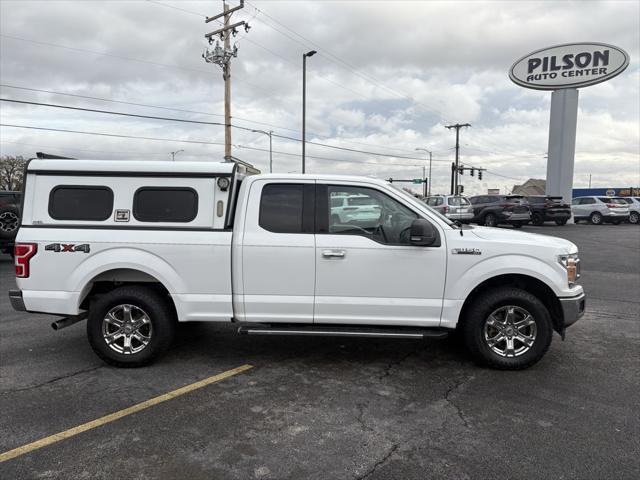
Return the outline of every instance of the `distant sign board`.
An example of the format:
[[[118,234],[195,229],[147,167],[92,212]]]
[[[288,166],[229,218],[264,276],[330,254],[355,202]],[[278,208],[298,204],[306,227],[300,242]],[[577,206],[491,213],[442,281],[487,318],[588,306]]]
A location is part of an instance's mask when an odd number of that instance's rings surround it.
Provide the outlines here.
[[[500,193],[500,189],[498,188],[491,188],[487,190],[487,194],[490,195],[499,195]]]
[[[533,52],[523,57],[514,63],[509,72],[510,79],[518,85],[528,88],[542,90],[553,90],[584,87],[603,82],[618,75],[626,69],[629,63],[629,55],[620,48],[602,43],[572,43],[550,47]]]
[[[615,187],[613,188],[577,188],[573,189],[573,197],[582,196],[620,196],[622,197],[633,196],[637,197],[640,196],[640,187]]]

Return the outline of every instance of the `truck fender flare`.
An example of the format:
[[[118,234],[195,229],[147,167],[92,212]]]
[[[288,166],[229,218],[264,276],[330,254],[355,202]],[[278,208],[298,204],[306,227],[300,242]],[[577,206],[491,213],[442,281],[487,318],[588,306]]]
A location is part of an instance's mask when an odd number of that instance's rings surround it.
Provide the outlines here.
[[[89,284],[99,275],[108,271],[122,269],[139,271],[152,277],[162,284],[170,294],[180,293],[187,290],[184,282],[172,266],[159,256],[143,250],[127,247],[114,247],[102,251],[88,258],[74,270],[69,284],[73,286],[73,291],[86,293]]]
[[[524,255],[505,254],[488,258],[474,265],[458,280],[457,284],[452,286],[446,298],[455,298],[466,300],[473,290],[479,285],[492,278],[507,275],[521,275],[535,278],[549,287],[558,297],[562,292],[556,287],[564,280],[560,270],[555,270],[548,264],[533,256]]]

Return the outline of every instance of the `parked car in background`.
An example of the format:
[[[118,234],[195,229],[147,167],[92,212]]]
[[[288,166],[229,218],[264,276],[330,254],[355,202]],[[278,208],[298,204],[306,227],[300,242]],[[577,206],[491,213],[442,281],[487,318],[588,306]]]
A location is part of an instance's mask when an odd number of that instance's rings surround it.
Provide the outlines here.
[[[614,197],[590,196],[584,196],[582,197],[577,197],[572,200],[572,212],[576,223],[584,220],[596,225],[606,222],[615,224],[619,224],[630,219],[629,206],[623,199]]]
[[[473,209],[469,200],[465,196],[442,195],[435,195],[437,196],[426,197],[425,202],[429,206],[448,218],[463,223],[469,223],[473,217]]]
[[[380,217],[381,211],[379,205],[368,196],[360,195],[346,195],[336,191],[331,197],[331,217],[335,223],[348,224],[364,224],[360,226],[366,226],[366,223],[377,222]]]
[[[12,191],[0,191],[0,252],[13,255],[14,240],[17,234],[20,222],[20,218],[19,207],[21,199],[21,193]]]
[[[640,197],[620,197],[620,199],[626,202],[629,206],[629,217],[628,222],[634,224],[638,224],[640,221]]]
[[[525,197],[531,212],[531,222],[535,225],[541,225],[546,221],[553,221],[558,225],[565,225],[571,216],[571,206],[563,202],[562,196],[551,196],[539,195],[537,196],[529,196]]]
[[[525,197],[518,195],[482,195],[469,198],[469,200],[472,205],[474,215],[470,222],[488,226],[497,226],[501,224],[509,224],[518,229],[531,220],[530,209]]]

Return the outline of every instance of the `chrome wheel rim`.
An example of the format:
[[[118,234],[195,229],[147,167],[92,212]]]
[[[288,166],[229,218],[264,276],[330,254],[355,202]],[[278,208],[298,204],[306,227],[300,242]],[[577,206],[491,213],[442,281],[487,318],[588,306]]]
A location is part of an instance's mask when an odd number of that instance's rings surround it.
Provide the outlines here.
[[[640,218],[638,214],[634,212],[630,215],[629,219],[630,223],[634,224],[638,223],[639,218]]]
[[[128,304],[121,304],[110,309],[105,316],[102,323],[102,330],[103,338],[108,347],[118,353],[128,355],[139,353],[146,348],[151,340],[153,330],[150,318],[144,310],[134,305]]]
[[[0,215],[0,230],[7,232],[12,232],[18,228],[19,218],[15,213],[11,212],[5,212]]]
[[[596,224],[600,224],[602,219],[601,215],[596,213],[597,214],[593,214],[591,218],[592,218],[592,223]]]
[[[495,353],[506,358],[516,357],[524,354],[531,349],[535,342],[537,330],[536,323],[532,315],[526,309],[516,306],[509,305],[498,308],[486,319],[483,331],[483,336],[487,346]]]

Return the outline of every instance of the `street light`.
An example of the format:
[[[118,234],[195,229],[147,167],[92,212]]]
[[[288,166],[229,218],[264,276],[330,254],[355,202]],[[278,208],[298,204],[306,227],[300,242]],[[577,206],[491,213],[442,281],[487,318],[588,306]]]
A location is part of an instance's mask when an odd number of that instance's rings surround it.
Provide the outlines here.
[[[303,54],[303,76],[302,109],[302,173],[304,174],[306,170],[305,167],[305,161],[306,139],[306,61],[307,57],[311,57],[317,53],[314,49],[308,52]]]
[[[427,191],[425,195],[426,196],[431,196],[432,174],[432,151],[422,148],[417,148],[414,150],[419,151],[423,151],[428,153],[429,155],[429,165],[428,186],[428,192],[427,189],[427,185],[424,186],[424,190]],[[423,166],[423,170],[424,172],[424,168]],[[424,173],[423,176],[424,178]]]
[[[270,155],[269,160],[269,173],[272,173],[272,135],[273,131],[265,132],[267,131],[259,130],[251,130],[251,132],[257,133],[261,133],[267,135],[269,138],[269,151]]]
[[[175,155],[181,152],[184,152],[184,150],[180,149],[182,150],[173,151],[175,152],[170,152],[170,153],[172,156],[172,161],[175,161]]]

